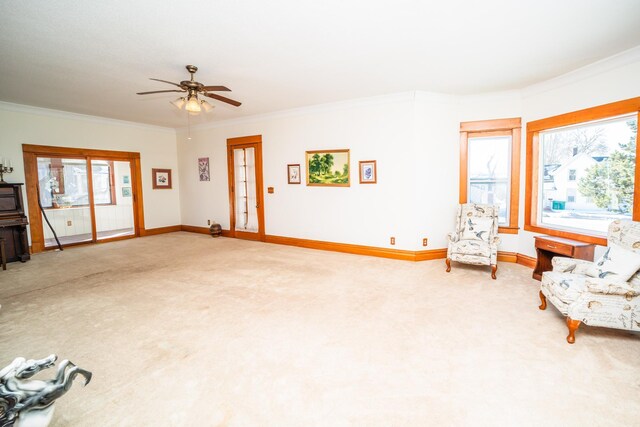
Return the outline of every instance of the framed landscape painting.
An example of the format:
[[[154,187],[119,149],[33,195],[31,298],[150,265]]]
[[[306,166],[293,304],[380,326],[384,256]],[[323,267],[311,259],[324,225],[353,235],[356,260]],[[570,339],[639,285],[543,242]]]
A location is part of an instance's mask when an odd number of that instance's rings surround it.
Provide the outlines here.
[[[340,149],[338,150],[324,150],[306,151],[307,175],[307,186],[328,186],[343,187],[350,186],[350,158],[348,149]]]

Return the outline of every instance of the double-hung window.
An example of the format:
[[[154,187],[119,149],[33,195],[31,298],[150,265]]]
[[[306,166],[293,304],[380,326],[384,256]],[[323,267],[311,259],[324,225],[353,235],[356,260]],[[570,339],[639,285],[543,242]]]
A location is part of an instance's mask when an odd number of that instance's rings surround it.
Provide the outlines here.
[[[521,122],[520,118],[466,122],[460,123],[460,203],[474,203],[498,205],[499,209],[499,232],[516,234],[518,229],[518,209],[520,140]]]

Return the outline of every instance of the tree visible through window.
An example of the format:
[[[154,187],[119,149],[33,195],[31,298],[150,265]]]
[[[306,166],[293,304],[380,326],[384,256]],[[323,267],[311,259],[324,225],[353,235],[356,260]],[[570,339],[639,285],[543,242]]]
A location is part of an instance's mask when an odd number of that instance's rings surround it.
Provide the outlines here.
[[[541,223],[557,228],[583,229],[605,235],[609,223],[615,219],[632,219],[636,150],[637,119],[635,115],[598,121],[589,122],[570,127],[551,129],[540,132],[543,162],[539,173],[544,176],[540,201]]]

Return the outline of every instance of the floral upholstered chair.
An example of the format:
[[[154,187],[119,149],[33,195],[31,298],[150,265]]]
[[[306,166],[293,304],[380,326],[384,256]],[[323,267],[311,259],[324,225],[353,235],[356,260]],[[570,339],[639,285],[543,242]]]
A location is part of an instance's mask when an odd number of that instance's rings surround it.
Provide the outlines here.
[[[497,251],[500,240],[498,236],[498,206],[472,203],[459,205],[456,222],[456,232],[448,234],[449,240],[446,262],[447,272],[451,272],[451,261],[477,265],[491,265],[491,277],[496,280],[497,262]]]
[[[567,341],[572,344],[575,342],[575,332],[581,323],[589,325],[636,331],[640,331],[640,255],[640,222],[616,220],[610,224],[608,231],[608,247],[604,255],[596,262],[560,257],[552,258],[553,271],[543,272],[541,284],[540,297],[542,304],[538,307],[544,311],[547,299],[565,316],[569,331]]]

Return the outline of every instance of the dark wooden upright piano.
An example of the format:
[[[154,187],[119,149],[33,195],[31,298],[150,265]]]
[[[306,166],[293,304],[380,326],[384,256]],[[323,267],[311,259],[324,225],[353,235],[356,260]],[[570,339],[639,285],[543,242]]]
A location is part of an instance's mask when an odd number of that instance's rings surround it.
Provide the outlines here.
[[[22,184],[4,183],[3,181],[0,185],[0,238],[4,238],[7,261],[10,262],[18,261],[25,262],[30,258],[26,227],[28,223],[24,210],[24,205],[22,195]]]

